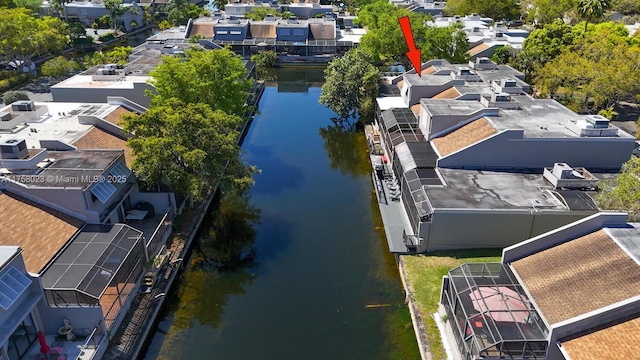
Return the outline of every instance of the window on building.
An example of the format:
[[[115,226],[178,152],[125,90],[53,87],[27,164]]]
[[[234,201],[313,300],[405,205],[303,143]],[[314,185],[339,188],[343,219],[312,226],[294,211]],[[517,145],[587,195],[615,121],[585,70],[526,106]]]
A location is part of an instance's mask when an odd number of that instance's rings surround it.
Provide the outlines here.
[[[290,29],[278,29],[278,35],[290,35]]]
[[[110,173],[114,178],[119,179],[126,179],[131,172],[126,166],[123,162],[118,162],[110,171]],[[120,182],[122,181],[118,181],[116,182]]]
[[[228,31],[226,30],[216,30],[216,35],[224,35],[228,34]]]
[[[238,35],[242,34],[242,32],[238,30],[231,30],[230,33],[232,35]]]
[[[29,314],[9,338],[7,344],[7,354],[10,360],[14,360],[27,359],[29,354],[30,349],[37,339],[37,333],[31,313]],[[1,355],[0,359],[4,359]]]
[[[90,189],[91,193],[97,197],[103,204],[106,204],[110,197],[116,192],[116,188],[110,183],[106,181],[102,182],[98,182]]]
[[[302,29],[293,29],[293,35],[300,36],[306,35],[305,34],[303,29]]]

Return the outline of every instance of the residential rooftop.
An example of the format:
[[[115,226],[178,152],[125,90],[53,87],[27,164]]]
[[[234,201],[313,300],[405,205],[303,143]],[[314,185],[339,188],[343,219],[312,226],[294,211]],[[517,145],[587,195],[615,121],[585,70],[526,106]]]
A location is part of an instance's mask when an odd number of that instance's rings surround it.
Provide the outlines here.
[[[617,303],[640,295],[640,247],[631,238],[640,238],[640,224],[630,224],[622,228],[604,228],[526,257],[511,263],[535,303],[550,324],[558,323]]]
[[[123,89],[134,89],[136,83],[147,83],[150,77],[146,75],[127,75],[120,77],[116,77],[112,80],[106,80],[94,81],[92,75],[79,74],[69,78],[59,83],[52,86],[52,88],[100,88]]]
[[[67,242],[79,229],[83,225],[82,221],[19,196],[6,192],[0,192],[0,208],[3,212],[0,216],[0,246],[18,246],[23,249],[23,256],[26,268],[30,273],[37,274],[41,272],[47,263],[64,247]]]
[[[71,144],[79,149],[101,149],[124,150],[125,164],[126,162],[127,167],[132,168],[133,162],[135,158],[131,149],[127,145],[127,140],[121,137],[112,134],[100,128],[95,127]]]
[[[571,360],[608,360],[631,359],[638,357],[638,347],[640,343],[640,317],[636,317],[620,322],[613,324],[607,324],[588,331],[580,336],[569,338],[561,341],[562,348]]]
[[[123,154],[124,150],[74,150],[70,151],[48,151],[50,165],[38,172],[31,171],[27,174],[19,174],[19,173],[3,175],[8,179],[21,184],[26,187],[43,188],[76,188],[84,189],[96,182],[106,169],[109,167]]]
[[[542,174],[538,173],[523,173],[457,169],[437,168],[445,186],[428,186],[422,187],[433,209],[449,209],[532,210],[598,210],[593,201],[586,192],[575,190],[546,190],[551,186],[544,181]]]
[[[95,116],[111,123],[118,122],[121,114],[128,112],[118,105],[102,104],[70,103],[58,102],[35,102],[36,106],[48,106],[48,113],[36,122],[30,122],[26,125],[22,124],[11,130],[0,131],[0,140],[7,139],[25,139],[27,143],[27,147],[31,149],[37,148],[41,148],[40,140],[57,140],[66,144],[70,144],[82,137],[94,127],[93,125],[80,123],[79,115]]]
[[[522,95],[510,95],[511,101],[517,103],[519,109],[508,109],[500,108],[497,116],[487,115],[487,119],[498,132],[508,130],[524,129],[524,136],[531,138],[579,138],[580,136],[566,126],[570,123],[586,119],[588,115],[579,115],[552,99],[535,99],[528,95]],[[421,99],[421,105],[427,108],[432,115],[469,115],[488,108],[479,101],[473,100],[459,100],[445,97]],[[617,131],[617,137],[628,138],[634,137],[623,131]],[[489,96],[492,94],[486,93],[482,96]],[[610,124],[609,128],[618,128]]]
[[[0,245],[0,269],[2,269],[5,265],[9,261],[17,254],[21,251],[21,248],[18,246]]]

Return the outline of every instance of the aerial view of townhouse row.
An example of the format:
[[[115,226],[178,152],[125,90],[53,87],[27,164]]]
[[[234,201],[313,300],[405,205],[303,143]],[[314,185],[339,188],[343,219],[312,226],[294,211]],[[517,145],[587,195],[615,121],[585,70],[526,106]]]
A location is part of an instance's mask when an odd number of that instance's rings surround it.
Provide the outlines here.
[[[0,0],[0,200],[0,360],[45,359],[492,359],[640,359],[640,142],[640,5],[638,1],[583,0],[552,5],[543,1],[395,0],[208,1],[160,0],[122,1]],[[410,28],[399,25],[405,16]]]

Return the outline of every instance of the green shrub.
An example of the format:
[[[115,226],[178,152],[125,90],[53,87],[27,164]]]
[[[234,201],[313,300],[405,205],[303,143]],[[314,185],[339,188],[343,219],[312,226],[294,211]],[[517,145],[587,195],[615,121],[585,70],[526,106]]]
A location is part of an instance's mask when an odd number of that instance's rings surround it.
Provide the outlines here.
[[[276,65],[277,57],[276,51],[268,50],[266,51],[261,51],[251,56],[251,61],[255,63],[258,69],[262,69],[274,67]]]
[[[111,40],[115,39],[115,37],[113,33],[109,33],[101,35],[98,37],[99,41],[103,42],[107,42]]]
[[[3,96],[3,101],[5,105],[8,105],[16,101],[23,100],[30,100],[26,92],[18,91],[7,91]]]

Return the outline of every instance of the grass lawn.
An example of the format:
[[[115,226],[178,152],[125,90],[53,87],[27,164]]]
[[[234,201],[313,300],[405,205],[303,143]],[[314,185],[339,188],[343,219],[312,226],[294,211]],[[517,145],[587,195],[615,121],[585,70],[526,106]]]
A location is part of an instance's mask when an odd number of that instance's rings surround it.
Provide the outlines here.
[[[415,301],[423,319],[430,349],[434,360],[447,359],[435,321],[430,315],[438,310],[442,278],[450,270],[464,263],[485,262],[501,262],[502,249],[474,249],[472,250],[444,251],[434,252],[427,255],[410,255],[402,256],[407,276],[407,282],[413,289]]]

